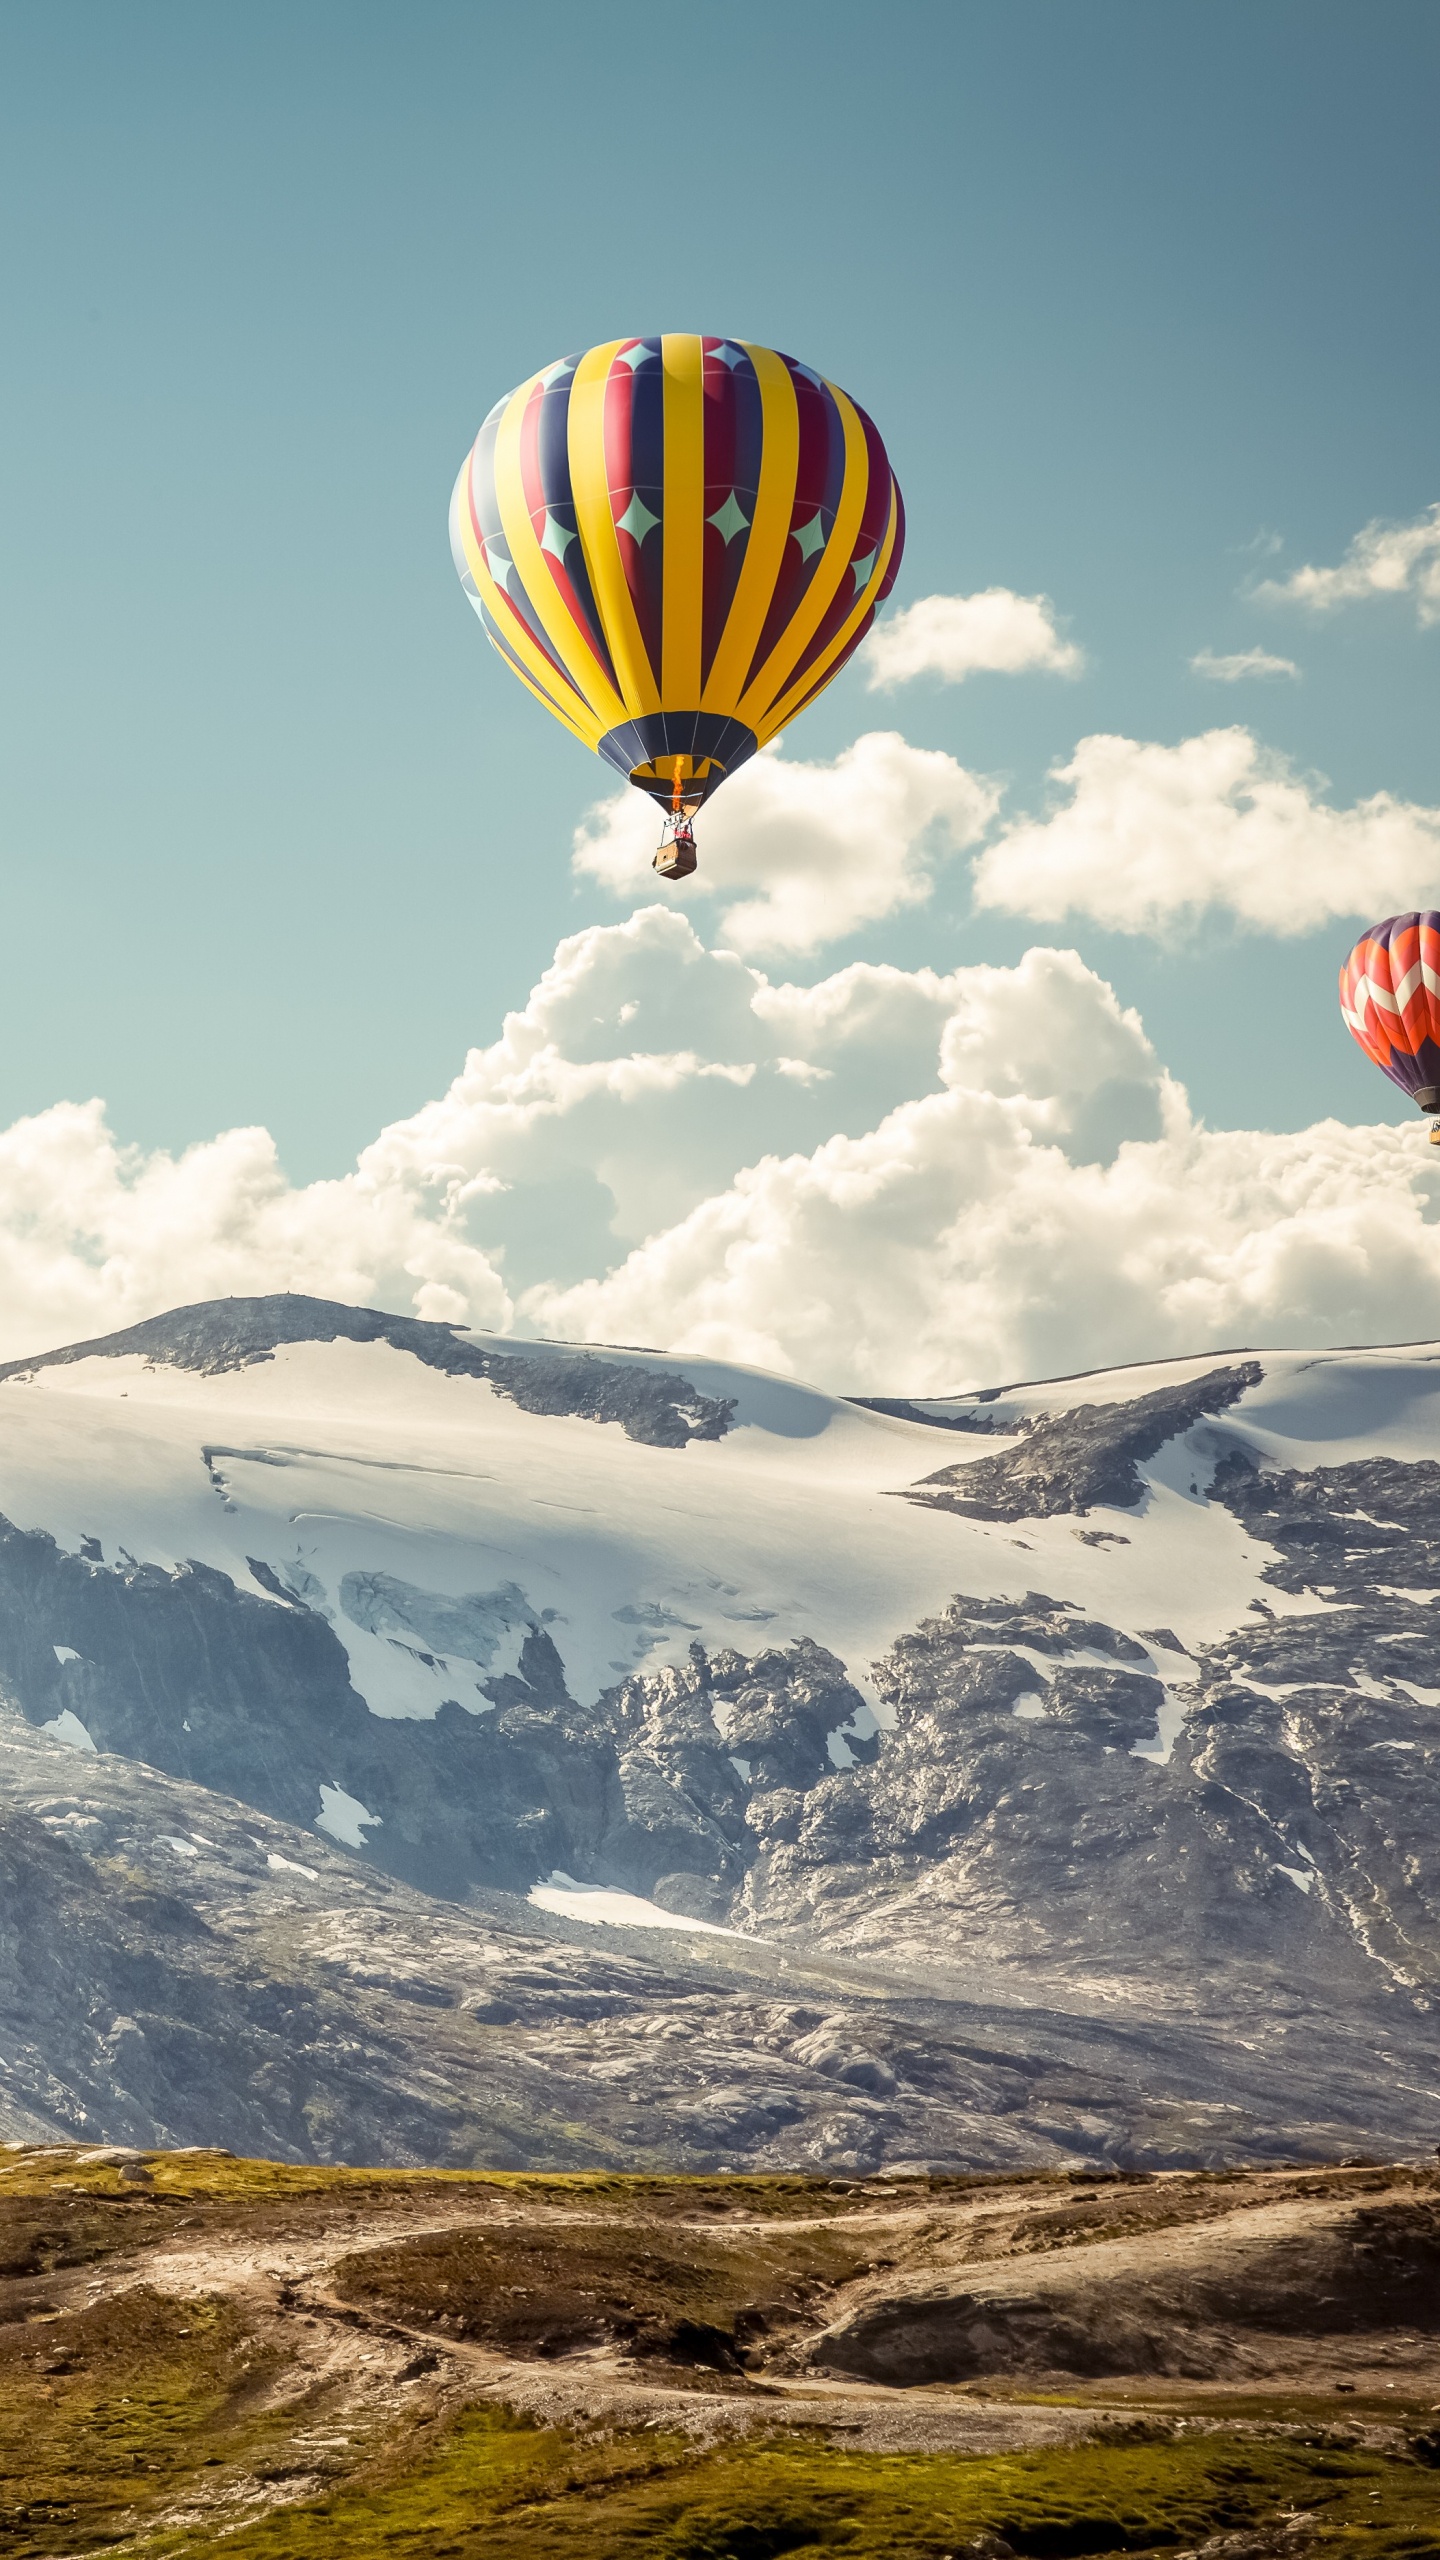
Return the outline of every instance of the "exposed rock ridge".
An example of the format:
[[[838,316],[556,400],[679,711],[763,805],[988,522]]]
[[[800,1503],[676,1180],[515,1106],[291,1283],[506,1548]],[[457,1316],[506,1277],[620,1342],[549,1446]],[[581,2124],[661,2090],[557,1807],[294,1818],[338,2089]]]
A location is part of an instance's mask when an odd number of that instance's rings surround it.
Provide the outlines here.
[[[1440,1646],[1440,1464],[1375,1457],[1308,1471],[1264,1469],[1236,1450],[1219,1467],[1210,1493],[1275,1551],[1261,1578],[1278,1592],[1311,1600],[1306,1610],[1272,1612],[1258,1602],[1245,1622],[1205,1657],[1210,1752],[1233,1769],[1236,1787],[1266,1805],[1297,1846],[1311,1901],[1324,1897],[1402,1997],[1427,2014],[1440,2002]]]
[[[937,1471],[905,1496],[912,1501],[974,1517],[1011,1522],[1069,1513],[1084,1515],[1093,1507],[1133,1508],[1145,1491],[1137,1468],[1206,1416],[1224,1410],[1264,1379],[1261,1363],[1250,1361],[1119,1404],[1082,1406],[1036,1422],[1017,1449]]]
[[[974,1410],[943,1413],[901,1398],[853,1396],[845,1399],[848,1403],[889,1417],[922,1424],[941,1430],[994,1435],[1014,1429],[1013,1423],[981,1408],[979,1398]]]
[[[739,1903],[757,1929],[917,1963],[981,1964],[990,1978],[1058,1987],[1163,2006],[1173,1998],[1242,2020],[1288,2072],[1291,2034],[1313,2034],[1323,2016],[1389,2014],[1440,2123],[1440,1751],[1436,1747],[1440,1638],[1427,1600],[1373,1587],[1352,1602],[1281,1617],[1257,1607],[1234,1635],[1188,1659],[1161,1628],[1141,1642],[1038,1593],[1021,1603],[963,1598],[900,1639],[874,1673],[893,1720],[868,1766],[825,1770],[805,1788],[752,1789],[745,1815],[758,1847]],[[1440,1539],[1430,1556],[1399,1559],[1440,1593]]]
[[[621,1423],[629,1438],[651,1445],[681,1447],[691,1440],[718,1440],[730,1429],[735,1399],[704,1396],[680,1370],[658,1370],[593,1354],[519,1342],[503,1350],[479,1344],[460,1327],[287,1293],[199,1302],[109,1335],[0,1365],[0,1380],[94,1357],[140,1356],[150,1362],[212,1375],[268,1360],[282,1344],[385,1341],[445,1374],[480,1377],[526,1412]]]

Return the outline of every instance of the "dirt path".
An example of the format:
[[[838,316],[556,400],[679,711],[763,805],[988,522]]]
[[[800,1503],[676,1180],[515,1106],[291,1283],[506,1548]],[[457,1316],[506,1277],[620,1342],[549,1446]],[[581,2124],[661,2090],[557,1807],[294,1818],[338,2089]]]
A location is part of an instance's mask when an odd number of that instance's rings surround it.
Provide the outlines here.
[[[145,2245],[38,2280],[54,2313],[89,2311],[140,2287],[180,2301],[204,2295],[232,2299],[274,2355],[268,2405],[295,2412],[296,2496],[313,2494],[303,2459],[341,2450],[422,2404],[438,2415],[479,2399],[499,2400],[539,2421],[578,2428],[680,2430],[701,2439],[800,2425],[862,2449],[997,2452],[1065,2443],[1154,2414],[1167,2425],[1215,2403],[1217,2381],[1240,2409],[1283,2388],[1375,2400],[1440,2400],[1440,2336],[1392,2322],[1387,2332],[1249,2337],[1205,2376],[1178,2371],[1054,2370],[1037,2355],[964,2380],[924,2378],[827,2355],[827,2343],[918,2316],[953,2325],[977,2311],[1044,2321],[1047,2306],[1120,2302],[1132,2322],[1160,2299],[1202,2304],[1194,2319],[1214,2337],[1216,2296],[1239,2303],[1258,2266],[1325,2271],[1361,2211],[1378,2217],[1427,2209],[1440,2178],[1369,2170],[1083,2182],[1050,2178],[981,2188],[862,2196],[811,2214],[675,2210],[680,2198],[565,2200],[479,2186],[421,2199],[319,2194],[241,2207],[199,2205],[193,2235],[181,2223]],[[732,2372],[675,2371],[615,2344],[518,2354],[454,2332],[437,2315],[421,2319],[354,2298],[336,2279],[345,2260],[482,2228],[552,2243],[568,2232],[610,2235],[630,2224],[683,2259],[688,2237],[698,2266],[723,2242],[764,2244],[763,2253],[844,2236],[855,2271],[817,2276],[812,2306]]]
[[[724,2390],[660,2381],[609,2349],[575,2354],[553,2362],[517,2358],[372,2311],[335,2293],[330,2280],[336,2268],[356,2253],[439,2236],[478,2222],[527,2227],[533,2217],[501,2205],[480,2213],[472,2195],[442,2212],[415,2209],[335,2216],[312,2231],[254,2235],[205,2234],[129,2253],[46,2284],[54,2302],[87,2309],[139,2286],[183,2300],[203,2295],[239,2298],[259,2321],[284,2326],[289,2362],[277,2399],[287,2403],[338,2390],[348,2403],[349,2433],[338,2417],[293,2437],[297,2452],[337,2450],[350,2442],[354,2426],[401,2413],[418,2390],[441,2407],[493,2398],[544,2423],[579,2427],[676,2430],[706,2440],[799,2424],[865,2449],[1000,2452],[1078,2440],[1093,2430],[1099,2412],[986,2401],[964,2392],[885,2390],[863,2383],[804,2375],[738,2377]],[[705,2237],[744,2230],[775,2238],[833,2230],[833,2215],[786,2219],[688,2219],[668,2227]],[[912,2216],[890,2203],[845,2220],[891,2238]],[[603,2225],[603,2214],[546,2205],[545,2229]],[[314,2481],[301,2473],[282,2501],[313,2494]]]

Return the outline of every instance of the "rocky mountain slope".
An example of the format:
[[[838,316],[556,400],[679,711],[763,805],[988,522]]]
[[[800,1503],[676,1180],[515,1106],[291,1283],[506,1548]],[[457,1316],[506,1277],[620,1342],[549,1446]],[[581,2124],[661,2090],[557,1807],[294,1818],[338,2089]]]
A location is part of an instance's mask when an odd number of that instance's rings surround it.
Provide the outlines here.
[[[606,2162],[642,2142],[654,2164],[1216,2160],[1440,2139],[1440,1686],[1432,1609],[1440,1593],[1440,1351],[1240,1355],[920,1404],[859,1405],[723,1364],[505,1341],[299,1298],[217,1302],[0,1372],[0,2099],[17,2134],[224,2141],[294,2157]]]

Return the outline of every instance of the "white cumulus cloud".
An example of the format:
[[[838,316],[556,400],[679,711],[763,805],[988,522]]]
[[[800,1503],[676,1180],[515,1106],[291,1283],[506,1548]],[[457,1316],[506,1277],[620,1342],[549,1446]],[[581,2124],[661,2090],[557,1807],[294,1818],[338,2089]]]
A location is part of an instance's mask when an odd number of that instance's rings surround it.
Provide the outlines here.
[[[1425,627],[1440,622],[1440,503],[1436,503],[1406,524],[1373,519],[1352,540],[1339,564],[1332,567],[1303,566],[1285,579],[1264,581],[1254,592],[1270,602],[1293,602],[1322,613],[1349,602],[1385,595],[1413,594],[1420,623]]]
[[[527,1293],[523,1313],[538,1329],[594,1341],[648,1339],[697,1356],[744,1358],[855,1391],[918,1393],[1231,1344],[1410,1338],[1440,1326],[1440,1169],[1425,1146],[1423,1124],[1355,1130],[1330,1121],[1295,1136],[1198,1128],[1135,1017],[1073,952],[1035,949],[1014,968],[967,968],[930,990],[947,1008],[927,1086],[856,1134],[836,1134],[808,1151],[769,1152],[601,1277]]]
[[[506,1322],[510,1305],[496,1270],[444,1211],[436,1189],[375,1178],[364,1162],[349,1176],[296,1189],[286,1181],[270,1134],[260,1127],[233,1130],[177,1156],[125,1147],[111,1134],[101,1102],[59,1103],[0,1132],[0,1351],[9,1356],[106,1331],[187,1300],[281,1289],[407,1307],[431,1317],[471,1314],[478,1323]]]
[[[1218,654],[1205,647],[1189,661],[1192,672],[1212,681],[1234,683],[1254,678],[1285,676],[1298,679],[1300,670],[1295,662],[1257,647],[1238,652]]]
[[[1160,1138],[1124,1142],[1112,1161],[1077,1164],[1036,1125],[1039,1113],[953,1087],[910,1103],[860,1138],[835,1138],[808,1157],[766,1158],[677,1226],[635,1251],[612,1277],[565,1292],[536,1292],[531,1306],[553,1328],[596,1341],[632,1338],[663,1314],[664,1341],[677,1351],[744,1358],[856,1392],[926,1393],[1217,1347],[1426,1337],[1440,1329],[1440,1168],[1426,1160],[1423,1127],[1352,1130],[1331,1122],[1292,1136],[1197,1131],[1173,1103]]]
[[[1330,919],[1423,904],[1433,894],[1440,869],[1440,811],[1379,792],[1343,809],[1330,805],[1317,778],[1303,776],[1239,726],[1212,730],[1171,747],[1102,734],[1085,738],[1052,778],[1067,795],[1048,816],[1015,821],[981,855],[974,868],[978,904],[1049,922],[1080,915],[1113,930],[1158,935],[1218,910],[1246,927],[1286,936],[1307,932]]]
[[[747,1358],[850,1392],[917,1393],[1226,1345],[1440,1336],[1440,1168],[1420,1120],[1356,1130],[1330,1121],[1292,1136],[1199,1127],[1136,1017],[1074,952],[1037,947],[1013,967],[975,965],[944,974],[857,963],[807,988],[772,979],[732,951],[708,949],[682,915],[658,906],[566,939],[531,996],[434,1102],[380,1133],[344,1178],[291,1186],[264,1130],[235,1131],[175,1158],[120,1146],[97,1105],[59,1105],[0,1133],[0,1355],[14,1358],[210,1295],[293,1289],[507,1330]]]
[[[729,780],[699,821],[701,869],[681,895],[714,895],[726,900],[720,923],[728,941],[744,953],[806,953],[930,897],[939,865],[980,838],[998,806],[998,790],[941,751],[914,748],[896,731],[865,733],[830,763],[792,761],[772,746]],[[652,864],[661,816],[649,798],[628,786],[595,806],[576,835],[572,868],[626,898],[655,885]]]
[[[954,684],[980,672],[1015,673],[1037,671],[1074,675],[1084,666],[1083,653],[1057,630],[1053,605],[1046,596],[1023,596],[1000,586],[965,596],[930,595],[876,624],[862,657],[870,690],[889,689],[927,674]]]

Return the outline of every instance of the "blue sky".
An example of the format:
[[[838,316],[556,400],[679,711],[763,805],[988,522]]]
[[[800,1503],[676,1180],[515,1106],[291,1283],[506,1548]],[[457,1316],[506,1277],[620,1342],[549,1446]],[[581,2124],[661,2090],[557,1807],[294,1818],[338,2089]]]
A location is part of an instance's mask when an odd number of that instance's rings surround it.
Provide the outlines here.
[[[1339,558],[1366,521],[1413,518],[1436,498],[1439,17],[1432,5],[1129,0],[550,6],[110,5],[12,4],[0,11],[0,192],[7,396],[0,422],[0,825],[9,930],[0,939],[0,1120],[100,1093],[123,1140],[176,1148],[243,1121],[267,1124],[297,1181],[340,1170],[381,1125],[432,1097],[528,990],[562,934],[622,911],[567,867],[571,834],[606,777],[508,681],[471,620],[447,556],[445,506],[457,464],[494,397],[551,356],[619,331],[712,328],[788,347],[847,385],[880,422],[908,499],[910,543],[897,601],[999,585],[1047,594],[1088,660],[1080,679],[988,676],[876,698],[851,670],[801,725],[794,752],[826,759],[878,724],[1006,782],[1011,811],[1041,806],[1048,767],[1097,729],[1168,743],[1237,718],[1348,802],[1380,790],[1440,802],[1434,687],[1440,634],[1395,600],[1317,620],[1244,599],[1257,577]],[[1071,943],[1117,987],[1213,1124],[1255,1129],[1400,1115],[1339,1028],[1332,994],[1344,923],[1287,942],[1214,923],[1166,948],[1133,936],[971,913],[960,865],[930,901],[789,968],[812,979],[850,959],[1011,962],[1035,939]],[[1260,645],[1297,660],[1302,680],[1207,687],[1188,659]]]

